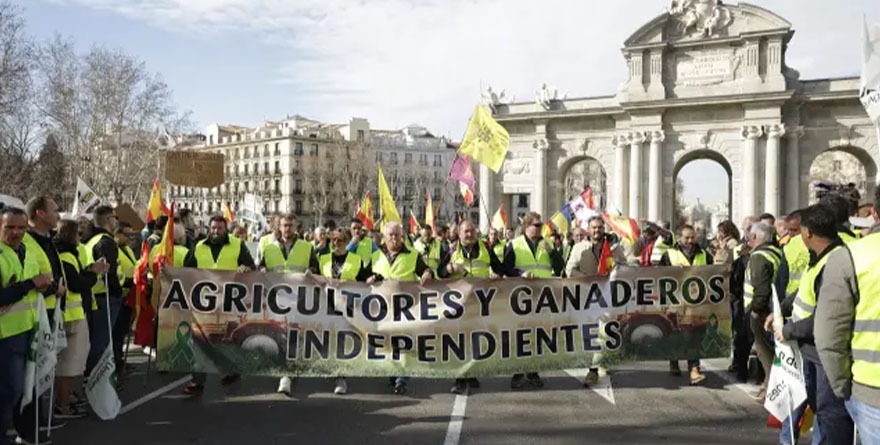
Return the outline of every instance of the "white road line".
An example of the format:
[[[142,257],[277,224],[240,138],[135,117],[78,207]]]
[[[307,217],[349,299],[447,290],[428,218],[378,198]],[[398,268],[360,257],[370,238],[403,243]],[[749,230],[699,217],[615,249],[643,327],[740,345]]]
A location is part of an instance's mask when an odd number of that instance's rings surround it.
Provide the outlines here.
[[[467,403],[467,393],[456,395],[454,402],[446,435],[444,445],[457,445],[459,444]]]
[[[156,398],[174,389],[187,382],[192,377],[187,376],[166,385],[124,406],[120,411],[119,415],[123,415],[144,404],[151,400]]]
[[[614,405],[616,405],[610,374],[600,368],[599,375],[599,380],[596,385],[592,385],[588,388],[597,394],[607,401]],[[575,379],[582,384],[588,372],[588,368],[579,368],[577,369],[565,369],[564,372]]]

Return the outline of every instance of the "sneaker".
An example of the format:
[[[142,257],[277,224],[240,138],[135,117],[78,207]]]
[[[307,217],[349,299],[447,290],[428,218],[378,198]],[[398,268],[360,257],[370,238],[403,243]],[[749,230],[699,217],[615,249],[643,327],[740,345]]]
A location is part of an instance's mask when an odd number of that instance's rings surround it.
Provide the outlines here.
[[[285,376],[280,379],[278,387],[277,392],[285,395],[290,397],[291,392],[292,380],[290,376]]]
[[[672,376],[677,377],[682,375],[681,369],[680,369],[678,361],[670,361],[669,364],[669,371]]]
[[[204,391],[204,385],[193,382],[191,382],[188,386],[183,389],[183,394],[193,396],[197,396],[201,395]]]
[[[511,389],[519,389],[523,388],[524,384],[524,375],[522,374],[515,374],[512,378],[510,384]]]
[[[455,379],[454,384],[450,390],[451,393],[456,394],[464,394],[467,390],[467,379]]]
[[[224,385],[229,385],[237,382],[241,379],[241,375],[237,373],[228,373],[221,378],[221,383]]]
[[[347,394],[347,383],[345,377],[337,377],[335,383],[334,394],[338,395],[342,395]]]
[[[540,388],[544,386],[543,380],[541,378],[538,373],[527,373],[526,375],[526,379],[530,385],[536,388]]]
[[[404,380],[400,380],[395,383],[394,388],[394,393],[400,395],[406,394],[408,389],[407,388],[407,384]]]
[[[701,372],[700,366],[693,366],[690,371],[690,385],[694,386],[703,384],[706,380],[706,376]]]
[[[586,388],[597,384],[599,380],[599,374],[597,369],[590,368],[588,372],[584,379],[583,384]]]
[[[74,405],[72,404],[66,407],[56,406],[53,413],[53,421],[56,419],[75,419],[87,417],[87,413]]]
[[[479,389],[481,385],[479,380],[476,378],[468,378],[467,381],[468,384],[471,389]]]

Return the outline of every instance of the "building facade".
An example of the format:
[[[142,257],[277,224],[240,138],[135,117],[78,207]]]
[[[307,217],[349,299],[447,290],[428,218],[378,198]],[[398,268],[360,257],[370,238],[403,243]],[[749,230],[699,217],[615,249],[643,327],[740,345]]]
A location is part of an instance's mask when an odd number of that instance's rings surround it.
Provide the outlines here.
[[[596,161],[607,174],[607,208],[620,210],[632,218],[658,220],[673,218],[675,181],[681,167],[696,159],[710,159],[722,164],[729,177],[730,215],[734,221],[765,212],[781,215],[809,203],[810,167],[819,154],[837,150],[853,154],[866,169],[865,193],[871,195],[876,184],[880,153],[875,129],[858,100],[859,78],[801,80],[798,72],[786,64],[786,50],[794,32],[790,22],[763,8],[746,3],[731,4],[715,0],[673,1],[670,9],[641,27],[625,42],[622,50],[629,74],[615,95],[568,99],[543,85],[533,103],[493,103],[496,118],[511,134],[511,148],[502,171],[495,175],[483,167],[481,184],[491,208],[528,193],[531,209],[546,215],[559,208],[567,194],[565,180],[573,166],[586,159]],[[489,221],[484,217],[480,225],[485,228]]]
[[[331,221],[347,223],[366,191],[370,191],[377,202],[377,162],[382,165],[402,217],[407,218],[412,208],[424,220],[425,192],[431,192],[435,199],[435,210],[441,218],[449,219],[456,209],[456,200],[446,197],[446,177],[454,155],[453,145],[444,138],[435,137],[423,127],[412,125],[401,130],[371,130],[369,120],[354,117],[344,124],[327,124],[296,115],[279,121],[265,122],[256,128],[233,125],[212,124],[206,128],[201,142],[175,148],[219,153],[225,156],[224,184],[211,189],[170,186],[169,198],[203,218],[221,212],[227,202],[234,211],[241,209],[247,194],[255,196],[265,214],[292,212],[298,215],[305,229]]]

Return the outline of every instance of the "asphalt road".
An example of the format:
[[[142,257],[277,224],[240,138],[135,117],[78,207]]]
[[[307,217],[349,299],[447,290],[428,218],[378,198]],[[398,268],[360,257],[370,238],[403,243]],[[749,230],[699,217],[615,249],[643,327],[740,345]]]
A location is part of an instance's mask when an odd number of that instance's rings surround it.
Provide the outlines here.
[[[689,387],[684,377],[671,377],[666,370],[668,364],[657,362],[635,363],[612,370],[595,391],[581,387],[582,369],[544,374],[545,388],[511,391],[508,378],[482,378],[482,387],[462,397],[449,393],[450,380],[412,379],[407,396],[393,395],[386,379],[349,378],[349,395],[335,396],[331,379],[299,379],[291,398],[275,393],[277,379],[246,377],[232,386],[220,386],[218,376],[210,376],[204,395],[195,399],[180,395],[186,378],[179,374],[151,375],[145,379],[144,364],[138,364],[138,372],[125,380],[120,395],[124,405],[123,414],[115,420],[103,422],[93,418],[72,421],[52,434],[54,443],[83,445],[158,444],[436,444],[440,445],[479,444],[682,444],[776,444],[776,432],[765,427],[766,413],[746,392],[756,387],[729,383],[725,360],[712,360],[704,366],[711,369],[705,387]]]

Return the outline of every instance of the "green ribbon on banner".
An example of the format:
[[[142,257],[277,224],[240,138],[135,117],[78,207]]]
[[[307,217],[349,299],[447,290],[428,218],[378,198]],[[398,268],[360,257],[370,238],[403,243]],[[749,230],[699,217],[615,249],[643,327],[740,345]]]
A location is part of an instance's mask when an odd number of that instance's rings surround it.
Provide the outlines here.
[[[709,316],[704,337],[701,344],[702,348],[704,354],[708,354],[712,351],[715,351],[723,349],[725,343],[718,332],[718,320],[717,315],[713,314]]]
[[[185,321],[179,324],[176,330],[176,342],[171,348],[168,353],[169,361],[172,367],[180,369],[191,366],[195,363],[195,357],[191,346],[192,336],[192,330],[191,325]]]

